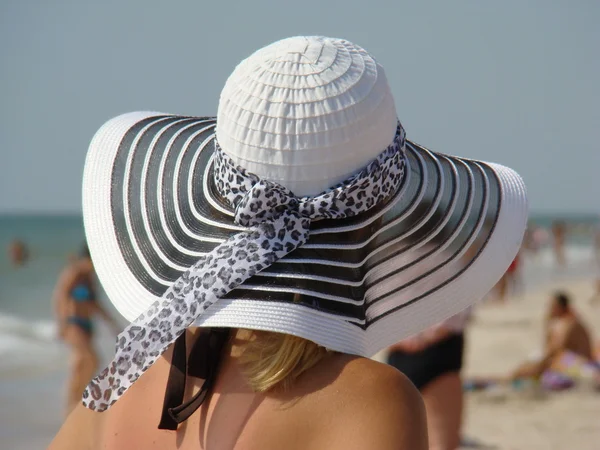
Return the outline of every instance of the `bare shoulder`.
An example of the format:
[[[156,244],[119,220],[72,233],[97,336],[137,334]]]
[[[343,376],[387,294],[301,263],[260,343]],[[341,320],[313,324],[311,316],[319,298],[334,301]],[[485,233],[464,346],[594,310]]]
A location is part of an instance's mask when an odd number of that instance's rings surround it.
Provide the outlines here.
[[[424,408],[421,396],[418,391],[406,376],[396,369],[388,365],[366,358],[351,357],[338,379],[341,385],[354,392],[350,399],[364,405],[368,405],[379,408],[385,408],[388,413],[405,413]]]
[[[390,366],[365,358],[354,357],[346,355],[339,355],[340,360],[330,363],[334,365],[341,365],[338,376],[330,388],[337,393],[335,401],[331,402],[335,419],[329,422],[332,429],[339,429],[337,433],[329,434],[337,436],[335,441],[329,442],[327,448],[360,449],[364,448],[424,450],[428,448],[425,410],[421,396],[415,387],[401,372]]]

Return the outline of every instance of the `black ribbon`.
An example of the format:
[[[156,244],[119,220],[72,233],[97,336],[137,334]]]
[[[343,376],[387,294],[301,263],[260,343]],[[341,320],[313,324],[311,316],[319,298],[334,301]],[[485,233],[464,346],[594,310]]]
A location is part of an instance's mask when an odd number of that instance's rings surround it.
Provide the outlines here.
[[[185,332],[176,340],[174,344],[171,364],[160,422],[157,428],[168,430],[176,430],[179,424],[188,419],[202,404],[212,390],[214,386],[223,354],[223,350],[228,341],[229,335],[229,328],[212,328],[207,331],[202,331],[194,343],[188,358]],[[190,400],[183,402],[185,390],[187,375],[199,378],[204,380],[201,389]]]

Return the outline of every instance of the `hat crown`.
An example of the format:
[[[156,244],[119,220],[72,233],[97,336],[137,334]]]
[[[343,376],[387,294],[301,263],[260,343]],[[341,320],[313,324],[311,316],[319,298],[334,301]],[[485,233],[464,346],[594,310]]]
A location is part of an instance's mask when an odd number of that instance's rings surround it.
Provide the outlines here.
[[[397,117],[393,98],[383,68],[363,49],[345,40],[322,37],[306,37],[302,36],[281,40],[259,50],[239,64],[228,79],[221,94],[218,111],[216,135],[222,149],[239,165],[260,177],[283,185],[299,196],[317,194],[343,180],[367,164],[392,143],[396,131]]]

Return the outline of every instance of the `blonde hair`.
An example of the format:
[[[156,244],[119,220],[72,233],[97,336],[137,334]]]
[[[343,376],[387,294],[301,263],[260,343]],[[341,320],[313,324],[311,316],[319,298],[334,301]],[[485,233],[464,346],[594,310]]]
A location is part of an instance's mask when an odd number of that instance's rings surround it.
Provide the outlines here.
[[[256,392],[265,392],[275,388],[289,389],[298,376],[315,365],[328,353],[327,349],[311,341],[292,335],[262,331],[253,331],[253,338],[243,345],[240,360],[244,373],[251,388]]]

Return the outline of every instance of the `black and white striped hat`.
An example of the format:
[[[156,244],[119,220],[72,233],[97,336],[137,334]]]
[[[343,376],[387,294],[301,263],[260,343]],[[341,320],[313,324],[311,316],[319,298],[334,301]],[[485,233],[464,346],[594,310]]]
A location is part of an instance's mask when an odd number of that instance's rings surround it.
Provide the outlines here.
[[[92,141],[86,163],[83,191],[85,229],[95,267],[110,300],[132,324],[121,337],[122,359],[133,358],[126,366],[134,381],[187,326],[248,328],[293,334],[341,352],[369,356],[395,342],[455,314],[484,296],[503,274],[519,249],[527,218],[525,186],[517,173],[506,167],[433,152],[405,138],[384,71],[365,50],[345,40],[317,37],[296,37],[274,43],[254,53],[234,70],[221,94],[217,117],[192,117],[143,112],[122,115],[103,125]],[[132,356],[132,344],[144,358]]]

